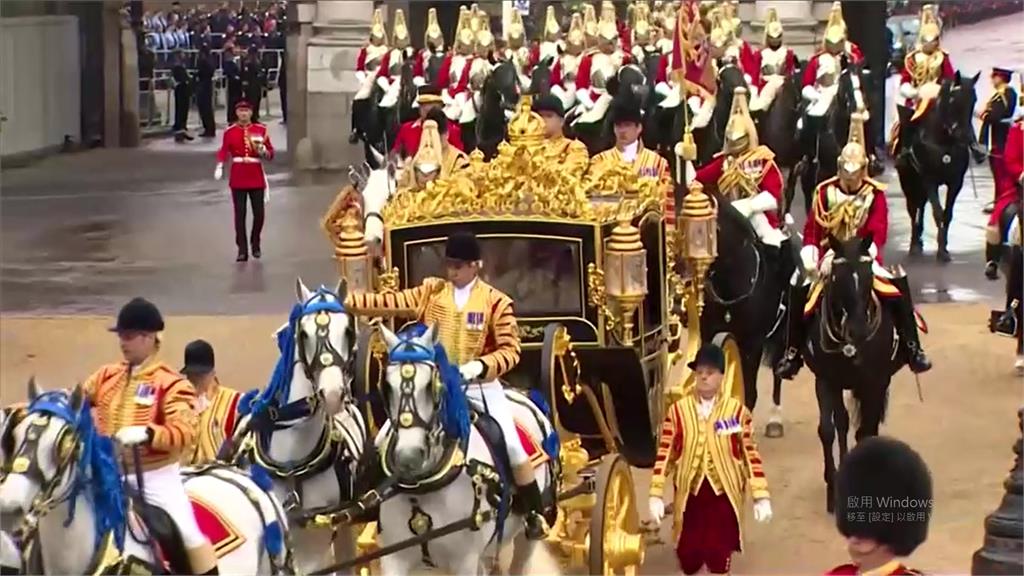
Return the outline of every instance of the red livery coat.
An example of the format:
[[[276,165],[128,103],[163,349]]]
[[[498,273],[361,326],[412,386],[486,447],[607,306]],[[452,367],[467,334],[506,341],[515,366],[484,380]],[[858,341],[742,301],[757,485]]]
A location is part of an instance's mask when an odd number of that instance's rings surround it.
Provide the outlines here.
[[[1003,153],[1003,157],[994,159],[1002,162],[1002,169],[999,179],[995,182],[996,188],[996,197],[994,209],[990,216],[988,225],[998,227],[1000,216],[1008,205],[1022,200],[1020,184],[1020,179],[1024,169],[1024,121],[1018,120],[1010,127]]]
[[[417,153],[420,142],[422,131],[422,121],[417,119],[413,121],[407,122],[401,125],[391,151],[397,151],[405,156],[413,157]],[[450,144],[459,150],[463,150],[463,144],[461,140],[461,131],[458,124],[449,120],[447,131],[447,139]]]
[[[786,48],[786,54],[783,61],[781,75],[788,77],[793,74],[796,64],[796,58],[794,53],[791,48]],[[766,83],[766,77],[762,76],[761,72],[762,62],[762,55],[766,48],[762,48],[762,50],[757,52],[757,74],[755,84],[759,89],[763,89]]]
[[[814,86],[817,76],[817,72],[818,60],[825,51],[819,51],[811,57],[805,68],[802,79],[802,87],[810,86]],[[847,54],[854,63],[863,63],[864,59],[863,55],[859,47],[855,44],[851,42],[847,42]]]
[[[264,146],[266,150],[266,159],[273,159],[274,149],[266,126],[257,122],[253,122],[247,125],[234,124],[228,127],[223,134],[221,146],[217,153],[218,162],[223,163],[231,161],[229,181],[230,189],[261,189],[266,188],[266,179],[262,164],[262,160],[252,144],[252,137],[262,137]]]
[[[774,161],[770,159],[763,159],[762,170],[757,180],[758,190],[769,192],[776,200],[778,206],[782,206],[782,195],[783,181],[781,173]],[[709,162],[697,170],[696,177],[704,186],[718,188],[718,180],[722,177],[725,160],[729,156],[719,153]],[[780,225],[778,210],[765,212],[765,215],[769,223],[777,229]],[[767,148],[760,145],[758,148]],[[739,161],[743,162],[742,156]],[[751,155],[748,153],[743,156]]]
[[[869,574],[880,576],[909,576],[922,574],[921,572],[907,567],[897,560],[895,560],[874,570],[867,572],[862,572],[860,567],[855,564],[846,564],[838,566],[825,573],[825,576],[854,576],[862,574]]]
[[[866,219],[857,232],[857,237],[864,238],[871,232],[875,244],[878,249],[876,260],[881,264],[888,231],[888,223],[887,204],[884,189],[881,185],[865,177],[862,184],[861,193],[865,194],[870,193],[873,197]],[[813,216],[808,217],[805,227],[803,241],[804,246],[812,245],[820,248],[823,255],[828,241],[829,232],[818,221],[818,212],[819,206],[831,211],[833,207],[828,204],[828,190],[833,187],[839,188],[839,177],[833,177],[822,182],[817,186],[812,207]]]

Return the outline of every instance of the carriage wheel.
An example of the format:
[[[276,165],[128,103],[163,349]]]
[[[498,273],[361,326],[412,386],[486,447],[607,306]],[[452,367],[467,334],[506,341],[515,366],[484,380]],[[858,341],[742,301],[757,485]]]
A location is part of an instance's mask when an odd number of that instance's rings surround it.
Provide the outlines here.
[[[602,460],[597,477],[596,507],[592,510],[589,537],[589,574],[602,575],[632,575],[637,573],[644,560],[645,546],[641,532],[635,490],[629,465],[620,454],[609,454]]]
[[[726,394],[737,399],[741,404],[745,405],[745,385],[739,347],[733,335],[727,332],[720,332],[715,334],[711,342],[723,349],[725,360],[725,372],[722,386],[726,389]]]

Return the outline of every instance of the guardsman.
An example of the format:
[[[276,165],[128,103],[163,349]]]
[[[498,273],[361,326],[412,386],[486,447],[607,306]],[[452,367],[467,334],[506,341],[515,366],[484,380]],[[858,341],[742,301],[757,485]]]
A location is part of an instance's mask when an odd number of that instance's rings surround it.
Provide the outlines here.
[[[838,75],[842,68],[842,58],[844,54],[851,63],[862,63],[864,59],[860,48],[854,43],[847,40],[847,27],[843,19],[841,3],[837,0],[832,7],[824,35],[822,49],[812,56],[808,61],[803,74],[802,83],[803,87],[814,86],[820,77],[817,69],[821,58],[826,55],[830,56],[838,66],[835,74]]]
[[[576,91],[579,67],[584,56],[585,44],[585,35],[582,17],[578,12],[572,15],[570,26],[566,36],[564,50],[552,68],[551,79],[551,93],[559,98],[562,102],[565,110],[570,110],[576,103]]]
[[[400,9],[395,10],[392,34],[392,45],[382,66],[378,69],[376,81],[385,94],[380,103],[381,107],[389,108],[397,103],[399,96],[401,81],[401,73],[403,65],[408,58],[416,58],[411,45],[411,41],[405,19],[404,12]]]
[[[997,319],[993,330],[1010,336],[1017,335],[1017,345],[1015,367],[1018,375],[1024,375],[1024,269],[1024,257],[1019,257],[1012,260],[1007,276],[1006,293],[1006,305],[1004,313]],[[1010,212],[1002,209],[1004,201],[1007,205],[1015,203],[1018,213],[1022,208],[1021,204],[1024,199],[1024,120],[1018,118],[1011,127],[1007,137],[1003,161],[1006,179],[1013,184],[1013,196],[1001,196],[997,204],[995,214]],[[1017,216],[1015,230],[1006,241],[1020,246],[1022,242],[1021,216]]]
[[[903,564],[903,559],[909,556],[926,540],[933,503],[932,479],[928,467],[920,455],[905,443],[885,436],[876,436],[859,441],[839,467],[835,482],[835,519],[837,529],[846,540],[851,562],[832,568],[825,576],[865,575],[890,576],[923,574]]]
[[[449,122],[440,109],[432,109],[423,123],[419,148],[411,164],[406,169],[399,181],[399,186],[420,189],[426,186],[426,183],[438,178],[447,178],[469,167],[469,159],[467,155],[447,141]]]
[[[619,46],[619,31],[616,25],[613,6],[610,1],[602,3],[611,7],[603,6],[601,19],[598,25],[597,49],[583,57],[578,70],[576,89],[576,98],[579,106],[587,111],[609,105],[612,96],[607,94],[606,82],[615,76],[622,65],[628,62],[628,55],[623,52]],[[599,107],[599,101],[604,101]]]
[[[532,111],[537,113],[543,118],[545,125],[546,152],[556,159],[571,174],[582,176],[588,167],[589,155],[586,146],[580,141],[564,137],[564,120],[565,112],[561,101],[556,96],[549,94],[535,99],[532,104]]]
[[[221,146],[217,153],[217,163],[214,176],[216,180],[222,179],[225,162],[230,158],[231,164],[229,179],[234,211],[234,225],[238,262],[248,261],[250,244],[254,258],[261,258],[261,233],[264,222],[264,211],[268,185],[262,164],[263,160],[273,160],[274,150],[266,125],[251,121],[252,107],[247,101],[241,100],[235,106],[237,122],[224,131]],[[253,224],[250,237],[246,235],[247,203],[252,204]]]
[[[215,357],[213,347],[204,340],[196,340],[186,345],[184,353],[184,366],[180,371],[189,381],[195,389],[196,397],[194,408],[198,416],[198,422],[195,440],[183,459],[183,464],[197,466],[214,461],[222,445],[233,436],[238,419],[237,407],[242,396],[238,391],[220,385],[215,369]]]
[[[438,85],[442,90],[442,97],[448,119],[458,119],[461,114],[462,108],[470,97],[469,86],[470,70],[476,43],[476,34],[471,30],[470,13],[465,7],[460,7],[460,14],[455,34],[454,51],[449,53],[442,63],[439,73]]]
[[[684,6],[677,13],[673,53],[664,56],[656,77],[655,91],[665,97],[658,105],[664,108],[673,108],[679,105],[680,97],[678,82],[682,81],[686,90],[686,102],[691,114],[691,126],[696,129],[705,128],[711,121],[717,101],[712,91],[717,88],[706,35],[700,18],[690,19],[692,11]]]
[[[718,24],[711,34],[710,41],[715,53],[715,48],[721,50],[721,54],[715,54],[716,59],[724,57],[733,59],[743,71],[748,85],[755,86],[758,82],[758,66],[757,55],[750,45],[741,37],[742,27],[742,21],[737,17],[736,7],[732,2],[726,1],[718,8],[712,11],[712,22],[716,13]],[[715,29],[720,30],[717,34]]]
[[[808,281],[829,278],[834,253],[827,246],[829,235],[843,242],[854,237],[873,239],[869,250],[875,261],[873,267],[874,274],[889,281],[899,292],[899,298],[884,298],[883,302],[892,303],[896,327],[904,356],[912,372],[919,373],[929,370],[932,366],[920,345],[915,314],[908,279],[905,275],[895,276],[880,265],[888,231],[888,217],[884,185],[867,177],[868,160],[864,142],[864,114],[855,113],[851,118],[849,141],[844,147],[838,159],[838,175],[824,181],[817,186],[812,203],[812,213],[805,226],[801,256]],[[809,285],[806,281],[802,286],[790,286],[789,327],[786,352],[776,368],[776,374],[783,379],[792,379],[802,366],[801,350],[803,341],[804,315]]]
[[[659,523],[665,517],[664,490],[667,478],[671,475],[674,492],[674,538],[677,543],[676,552],[681,572],[694,575],[705,565],[711,574],[729,574],[733,552],[742,550],[740,519],[749,494],[753,500],[755,521],[768,522],[772,516],[769,493],[762,460],[753,437],[752,414],[740,401],[724,392],[722,382],[725,369],[725,358],[721,348],[713,344],[704,344],[688,366],[695,372],[695,386],[690,392],[670,406],[662,424],[650,491],[649,508],[652,519]]]
[[[901,74],[899,93],[906,99],[903,105],[914,110],[919,104],[924,106],[937,96],[943,80],[953,80],[955,72],[948,53],[940,48],[940,39],[941,31],[934,10],[934,5],[927,5],[922,8],[920,16],[920,25],[916,49],[907,54]]]
[[[636,3],[633,7],[632,41],[631,60],[645,70],[650,70],[651,62],[660,62],[661,52],[655,41],[655,29],[650,22],[649,7],[644,3]]]
[[[543,60],[549,58],[556,64],[559,59],[559,55],[565,47],[562,41],[562,30],[557,18],[554,6],[548,5],[546,11],[545,22],[542,39],[538,46],[537,56],[534,60],[534,64]],[[554,65],[552,63],[552,74]],[[574,20],[576,16],[574,13]]]
[[[1012,190],[1014,186],[1014,181],[1006,176],[1003,161],[1006,139],[1016,111],[1017,103],[1017,94],[1011,85],[1012,73],[1009,69],[994,67],[991,76],[994,91],[984,110],[976,113],[982,124],[978,140],[981,146],[987,148],[990,168],[993,176],[996,199]],[[996,201],[991,205],[992,213],[989,226],[998,221],[998,212],[994,210]],[[994,279],[994,274],[988,276]]]
[[[526,516],[526,534],[532,541],[546,538],[548,529],[543,513],[543,506],[533,467],[521,443],[499,378],[514,367],[520,360],[521,344],[511,298],[478,278],[482,262],[480,245],[472,233],[459,232],[448,237],[445,249],[447,280],[428,278],[419,286],[394,293],[375,293],[350,294],[345,300],[345,307],[365,316],[392,316],[415,319],[426,324],[436,325],[444,349],[467,383],[467,396],[486,408],[502,428],[519,496],[529,511]]]
[[[436,8],[432,7],[428,10],[427,26],[424,35],[424,46],[417,54],[414,69],[414,82],[418,87],[427,84],[427,74],[430,68],[430,63],[433,58],[444,58],[445,52],[444,36],[438,21]],[[437,78],[430,79],[436,82]]]
[[[593,5],[589,3],[583,4],[582,20],[585,43],[585,47],[584,56],[594,53],[598,50],[599,33],[599,28],[597,14]]]
[[[534,63],[530,48],[527,45],[525,28],[520,11],[513,9],[511,17],[511,21],[505,34],[506,40],[505,58],[513,63],[520,77],[520,83],[523,88],[530,88],[530,74]]]
[[[640,177],[657,178],[666,204],[664,212],[667,224],[673,229],[675,225],[675,210],[673,182],[667,161],[659,154],[644,147],[640,138],[643,130],[643,118],[639,103],[627,96],[619,98],[611,107],[612,121],[616,140],[615,147],[598,154],[591,159],[589,171],[593,172],[601,170],[604,164],[612,162],[624,162],[633,166]]]
[[[796,59],[794,52],[783,43],[783,28],[775,8],[769,8],[765,24],[764,45],[758,54],[759,66],[757,77],[758,96],[751,104],[751,110],[768,110],[778,90],[795,71]]]
[[[114,437],[124,448],[138,446],[142,474],[143,496],[147,504],[157,506],[167,513],[178,529],[194,574],[219,574],[213,547],[198,525],[180,473],[180,461],[196,437],[195,390],[188,380],[157,358],[161,346],[164,321],[156,305],[142,298],[134,298],[122,307],[111,331],[117,334],[124,361],[103,366],[84,382],[84,391],[92,407],[97,429],[101,435]],[[136,490],[140,487],[134,474],[127,474],[124,480]]]
[[[421,86],[418,90],[417,103],[419,114],[419,118],[401,125],[392,148],[392,152],[397,152],[401,158],[413,157],[417,153],[420,143],[423,121],[427,119],[431,111],[444,105],[440,89],[432,86]],[[456,123],[448,121],[447,139],[449,143],[459,150],[463,149],[460,130]]]
[[[738,86],[734,95],[731,115],[726,126],[723,149],[707,164],[697,170],[696,178],[706,187],[715,188],[742,214],[748,218],[759,239],[766,245],[780,247],[785,236],[779,228],[780,222],[778,208],[781,202],[783,181],[781,173],[774,161],[774,153],[767,147],[758,143],[757,129],[747,110],[745,89]]]
[[[361,48],[358,54],[356,64],[356,77],[361,86],[369,79],[374,78],[385,57],[390,51],[387,45],[387,40],[382,11],[378,8],[374,10],[370,33],[369,42]],[[360,93],[365,92],[369,95],[369,89],[360,89]]]

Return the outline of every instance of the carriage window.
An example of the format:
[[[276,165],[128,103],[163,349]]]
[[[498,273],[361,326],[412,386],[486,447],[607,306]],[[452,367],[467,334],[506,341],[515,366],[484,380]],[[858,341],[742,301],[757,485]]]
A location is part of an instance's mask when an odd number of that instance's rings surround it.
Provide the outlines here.
[[[580,244],[575,241],[543,238],[502,237],[496,238],[480,238],[483,263],[482,278],[514,299],[516,316],[567,316],[578,317],[583,315]],[[411,244],[407,248],[408,286],[415,286],[428,276],[444,277],[444,240],[435,242]]]

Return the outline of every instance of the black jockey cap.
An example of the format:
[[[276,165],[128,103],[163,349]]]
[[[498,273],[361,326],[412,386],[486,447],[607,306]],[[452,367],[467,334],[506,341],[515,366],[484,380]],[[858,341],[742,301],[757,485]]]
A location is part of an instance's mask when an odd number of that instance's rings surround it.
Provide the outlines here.
[[[639,103],[628,97],[627,98],[619,99],[613,102],[611,112],[613,124],[625,123],[629,122],[637,124],[642,124],[643,116]]]
[[[992,76],[1000,76],[1008,83],[1010,82],[1013,74],[1012,70],[1004,68],[998,67],[992,67]]]
[[[448,125],[449,121],[443,110],[440,108],[436,108],[427,113],[426,120],[433,120],[437,125],[439,134],[443,136],[448,133]]]
[[[130,331],[155,333],[164,330],[164,323],[161,313],[153,303],[141,297],[136,297],[123,306],[119,312],[115,326],[109,329],[113,332],[121,332]]]
[[[838,530],[843,536],[870,539],[889,548],[894,555],[904,557],[909,555],[926,540],[933,499],[932,481],[928,467],[918,453],[905,443],[890,437],[879,436],[864,439],[851,450],[839,468],[836,478],[835,501],[835,517]]]
[[[481,253],[479,244],[474,234],[470,232],[456,232],[447,238],[445,250],[445,258],[467,262],[474,262],[481,260]]]
[[[557,96],[550,94],[546,94],[535,99],[532,104],[532,112],[538,113],[549,112],[556,114],[560,117],[564,118],[565,114],[563,103]]]
[[[700,367],[710,367],[716,369],[723,374],[725,370],[725,358],[722,348],[712,343],[708,343],[703,345],[698,351],[694,360],[686,364],[691,370],[695,370]]]
[[[418,88],[417,103],[420,104],[443,104],[443,100],[441,96],[441,89],[437,87],[429,85],[425,85]]]
[[[184,366],[180,371],[182,375],[191,376],[200,376],[210,373],[215,368],[215,358],[213,348],[207,341],[199,339],[191,342],[185,347],[184,354]]]

